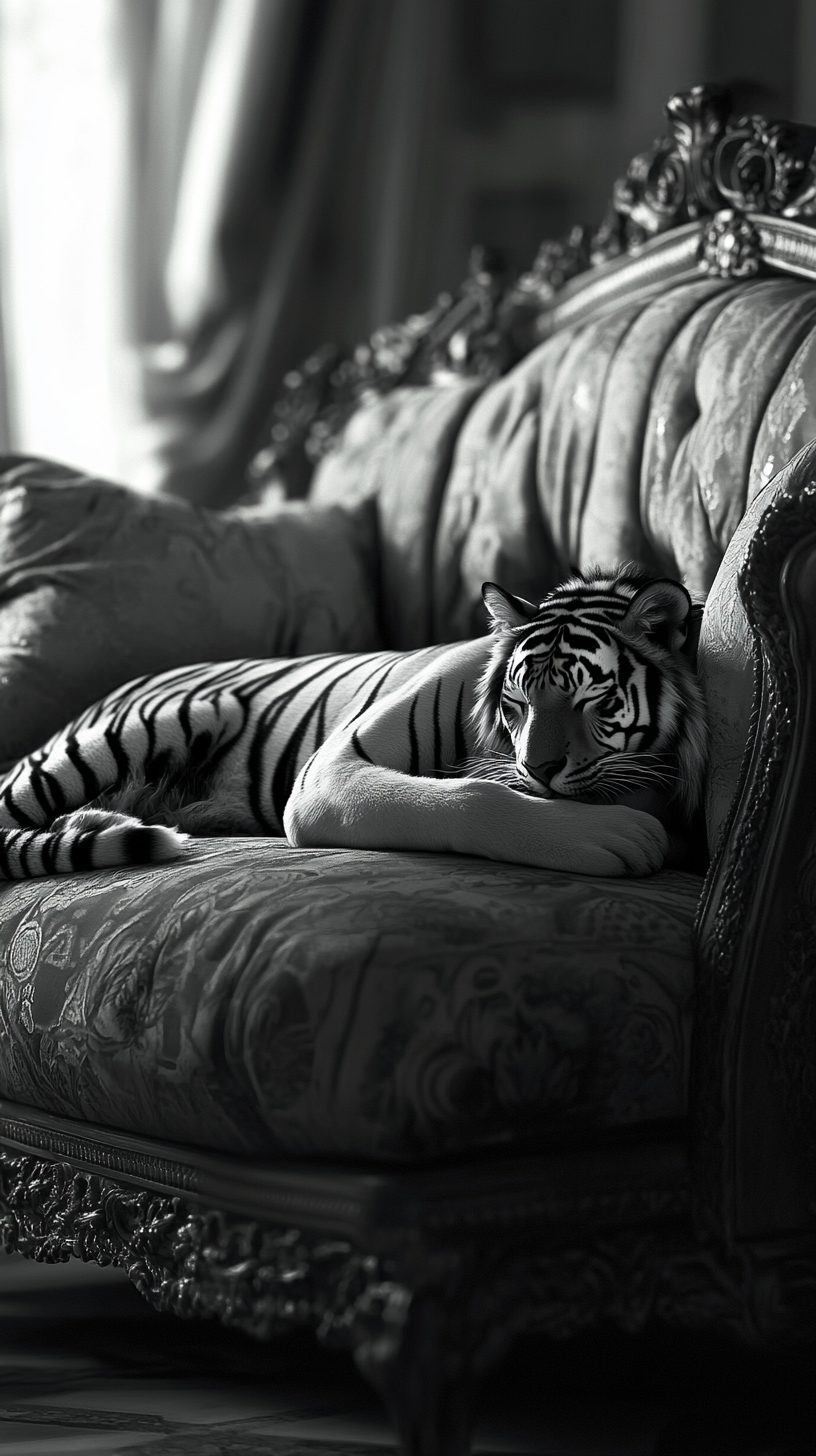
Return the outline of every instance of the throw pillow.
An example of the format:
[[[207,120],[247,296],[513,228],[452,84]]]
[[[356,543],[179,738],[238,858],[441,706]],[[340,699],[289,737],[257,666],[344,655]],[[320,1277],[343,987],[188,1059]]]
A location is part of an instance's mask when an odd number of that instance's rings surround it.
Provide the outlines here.
[[[130,678],[199,661],[376,650],[380,645],[370,567],[374,553],[373,522],[366,511],[278,502],[218,512],[104,482],[43,460],[11,456],[0,465],[0,764],[6,765],[35,748],[90,703]]]

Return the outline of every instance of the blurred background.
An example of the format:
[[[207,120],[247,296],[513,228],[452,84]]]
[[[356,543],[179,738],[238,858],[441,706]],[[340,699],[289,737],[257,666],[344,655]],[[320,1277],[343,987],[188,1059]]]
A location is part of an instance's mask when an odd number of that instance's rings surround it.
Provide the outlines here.
[[[224,481],[239,480],[262,431],[276,387],[288,369],[327,337],[353,343],[384,323],[421,309],[461,281],[472,242],[501,247],[514,273],[530,265],[540,241],[579,221],[599,223],[615,176],[661,130],[663,105],[672,91],[701,80],[737,82],[749,108],[816,124],[816,0],[0,0],[0,448],[46,455],[149,490],[172,489],[204,502],[224,496]]]

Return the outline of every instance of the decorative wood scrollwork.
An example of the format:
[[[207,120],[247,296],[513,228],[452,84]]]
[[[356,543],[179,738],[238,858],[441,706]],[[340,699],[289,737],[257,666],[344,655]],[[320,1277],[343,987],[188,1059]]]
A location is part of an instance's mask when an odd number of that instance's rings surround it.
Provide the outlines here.
[[[816,129],[787,122],[770,122],[761,116],[749,116],[725,127],[716,144],[713,169],[715,186],[727,203],[740,210],[760,212],[796,219],[807,219],[816,213],[816,172],[814,168],[814,148],[816,144]]]
[[[797,771],[793,756],[796,704],[800,715],[812,714],[810,688],[800,693],[799,670],[780,586],[783,570],[797,549],[816,540],[816,485],[812,445],[791,465],[789,486],[768,509],[752,535],[737,584],[756,643],[757,684],[752,723],[737,794],[704,892],[698,929],[694,1075],[692,1097],[696,1121],[698,1216],[715,1230],[736,1219],[748,1185],[745,1170],[736,1181],[733,1161],[736,1136],[731,1125],[738,1099],[729,1040],[738,1039],[742,1004],[756,989],[736,992],[737,980],[760,952],[772,989],[761,1020],[768,1023],[765,1047],[774,1054],[776,1075],[785,1085],[789,1115],[812,1143],[812,1056],[814,1044],[813,936],[816,931],[816,898],[811,860],[801,861],[796,883],[789,885],[791,920],[785,933],[769,932],[775,905],[757,897],[757,879],[767,851],[767,838],[784,779]],[[813,716],[800,716],[800,768],[804,762],[806,777],[799,782],[797,804],[806,803],[814,780],[809,750]],[[755,902],[763,905],[762,917],[749,937],[745,929]],[[794,846],[797,859],[807,842],[800,839]],[[785,802],[796,809],[789,794]]]
[[[407,1292],[387,1277],[377,1256],[357,1251],[347,1240],[333,1239],[201,1209],[178,1198],[166,1198],[149,1191],[123,1187],[110,1180],[75,1170],[71,1164],[0,1154],[0,1236],[3,1248],[50,1264],[74,1257],[122,1267],[142,1294],[159,1309],[184,1317],[211,1317],[262,1339],[303,1324],[316,1328],[321,1337],[347,1343],[357,1320],[365,1330],[376,1319],[398,1332],[410,1302]]]
[[[715,150],[724,133],[731,107],[730,95],[724,88],[699,86],[671,97],[665,110],[670,129],[647,150],[634,157],[625,174],[615,182],[608,214],[592,242],[591,261],[596,266],[676,226],[713,213],[726,205],[713,179]]]
[[[507,284],[500,257],[485,248],[473,248],[468,277],[455,295],[443,294],[429,312],[381,329],[352,351],[327,345],[286,377],[270,416],[267,439],[249,467],[249,484],[256,492],[274,484],[291,495],[304,495],[315,463],[331,448],[360,402],[403,385],[452,382],[460,378],[494,379],[523,357],[543,336],[546,314],[564,288],[594,268],[641,248],[643,244],[681,225],[713,218],[701,236],[698,264],[703,271],[731,278],[749,278],[761,268],[761,253],[756,226],[743,214],[758,213],[816,224],[816,129],[752,116],[733,118],[730,92],[716,86],[695,86],[672,97],[666,107],[668,128],[648,150],[636,156],[614,186],[610,208],[598,231],[576,226],[560,241],[544,241],[530,270]]]
[[[452,1362],[458,1368],[465,1354],[481,1366],[500,1355],[518,1332],[533,1327],[560,1338],[610,1319],[624,1329],[637,1330],[656,1316],[673,1325],[728,1327],[752,1343],[777,1334],[801,1335],[816,1308],[816,1247],[813,1240],[795,1249],[745,1247],[730,1254],[696,1242],[688,1225],[669,1224],[648,1230],[624,1227],[578,1241],[565,1231],[459,1234],[426,1241],[417,1229],[392,1231],[379,1249],[362,1249],[349,1241],[220,1212],[78,1171],[71,1164],[0,1152],[0,1238],[3,1248],[51,1264],[73,1257],[123,1267],[142,1294],[158,1308],[185,1317],[213,1317],[263,1339],[297,1326],[312,1326],[323,1340],[353,1348],[374,1378],[374,1365],[396,1359],[417,1296],[451,1307],[449,1320],[461,1323]],[[762,1301],[754,1280],[762,1269]]]
[[[760,239],[756,228],[748,219],[729,208],[717,214],[705,227],[700,240],[700,270],[712,275],[729,278],[745,278],[754,276],[759,272],[761,261]]]
[[[591,260],[596,265],[637,247],[653,237],[679,225],[728,210],[734,213],[758,212],[800,220],[811,218],[816,210],[816,129],[787,122],[771,122],[760,116],[732,118],[731,94],[724,88],[697,85],[672,97],[665,108],[669,130],[646,151],[635,157],[623,177],[615,183],[610,211],[592,243]]]
[[[766,1046],[783,1089],[787,1110],[799,1126],[812,1160],[816,1160],[816,976],[813,963],[816,952],[816,830],[803,856],[797,886],[797,898],[788,934],[782,983],[771,1001],[770,1015],[765,1035]]]
[[[313,467],[332,447],[352,413],[364,399],[385,394],[399,386],[475,377],[486,381],[499,376],[522,356],[528,346],[499,318],[499,305],[503,297],[504,265],[500,255],[479,245],[471,251],[469,274],[456,295],[442,294],[429,311],[377,330],[368,341],[349,351],[327,344],[284,378],[281,392],[272,409],[268,440],[249,466],[249,483],[256,491],[273,482],[282,483],[289,495],[304,495]]]
[[[517,1334],[532,1328],[561,1338],[607,1320],[634,1332],[656,1318],[674,1325],[728,1328],[751,1341],[808,1335],[816,1308],[816,1247],[744,1249],[726,1256],[696,1243],[689,1228],[673,1222],[648,1232],[624,1227],[581,1243],[561,1230],[470,1234],[426,1240],[418,1229],[390,1230],[384,1250],[359,1249],[349,1242],[209,1210],[77,1171],[71,1165],[0,1153],[0,1237],[4,1248],[49,1263],[75,1257],[123,1267],[142,1294],[158,1308],[183,1316],[216,1318],[262,1339],[301,1325],[313,1327],[321,1339],[353,1350],[358,1364],[387,1401],[400,1433],[402,1450],[418,1456],[464,1456],[469,1449],[471,1383],[474,1373],[501,1356]]]

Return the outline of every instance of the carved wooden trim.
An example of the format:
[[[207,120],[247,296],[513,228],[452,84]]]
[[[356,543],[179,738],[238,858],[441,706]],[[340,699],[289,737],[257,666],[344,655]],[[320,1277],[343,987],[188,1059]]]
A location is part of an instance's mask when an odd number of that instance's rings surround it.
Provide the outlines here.
[[[701,276],[700,259],[704,225],[694,222],[679,226],[667,235],[656,237],[632,254],[627,253],[576,278],[573,286],[566,285],[539,314],[534,322],[537,341],[565,327],[572,326],[620,307],[624,303],[639,303],[664,290],[666,286],[692,281]]]
[[[501,1356],[517,1334],[532,1328],[562,1338],[607,1321],[634,1332],[654,1319],[675,1325],[727,1329],[752,1342],[809,1335],[816,1307],[816,1241],[742,1249],[727,1255],[695,1242],[687,1222],[666,1223],[647,1232],[626,1226],[580,1244],[572,1230],[497,1233],[426,1240],[408,1229],[381,1249],[195,1206],[76,1170],[70,1163],[0,1154],[0,1234],[4,1248],[49,1263],[74,1257],[119,1265],[155,1307],[185,1317],[212,1317],[263,1339],[297,1326],[311,1326],[322,1340],[353,1350],[359,1366],[380,1390],[394,1414],[404,1451],[420,1456],[463,1456],[469,1447],[469,1396],[472,1374]]]
[[[504,263],[495,251],[479,246],[472,248],[468,276],[455,295],[441,294],[430,311],[378,329],[367,341],[350,350],[327,344],[286,376],[271,411],[266,442],[250,463],[247,480],[256,493],[273,482],[284,483],[290,495],[305,495],[313,466],[332,448],[352,414],[365,399],[386,394],[401,385],[432,383],[445,384],[460,378],[495,379],[518,361],[534,342],[522,336],[522,320],[517,329],[499,318],[499,306],[504,293]]]
[[[787,557],[780,578],[780,595],[788,626],[796,680],[797,706],[788,760],[780,791],[775,840],[769,859],[776,869],[776,882],[761,886],[760,895],[768,894],[777,920],[773,926],[765,916],[766,939],[779,947],[779,970],[765,991],[749,981],[752,998],[760,1000],[762,1023],[753,1033],[760,1059],[763,1050],[768,1071],[781,1090],[785,1117],[793,1122],[796,1153],[805,1153],[810,1166],[805,1175],[811,1187],[805,1194],[812,1226],[816,1227],[816,1088],[816,765],[812,762],[816,734],[816,532],[803,538]]]
[[[673,96],[666,105],[667,131],[631,162],[624,176],[615,183],[610,210],[591,247],[592,263],[603,262],[681,224],[729,209],[742,214],[760,213],[794,219],[812,218],[816,209],[816,129],[784,121],[771,121],[761,116],[733,117],[730,91],[720,86],[695,86]]]
[[[813,964],[816,947],[816,828],[815,824],[804,849],[796,881],[796,898],[790,914],[785,939],[785,958],[776,993],[770,998],[770,1015],[765,1031],[765,1044],[776,1076],[782,1089],[785,1108],[797,1125],[810,1160],[816,1158],[816,977]]]
[[[386,1305],[403,1297],[383,1284],[383,1271],[378,1257],[356,1251],[348,1241],[209,1210],[77,1170],[68,1162],[46,1161],[0,1153],[0,1233],[6,1252],[18,1252],[44,1263],[63,1262],[72,1256],[122,1267],[139,1290],[156,1308],[184,1316],[214,1317],[263,1339],[298,1325],[314,1325],[322,1337],[350,1328],[358,1299],[369,1309],[378,1298]]]
[[[81,1172],[111,1177],[171,1197],[182,1191],[196,1201],[247,1217],[295,1222],[316,1232],[329,1231],[358,1239],[408,1227],[441,1236],[523,1226],[578,1225],[600,1230],[620,1223],[687,1218],[690,1208],[688,1166],[682,1127],[650,1128],[641,1144],[617,1143],[589,1150],[562,1148],[493,1159],[484,1154],[471,1161],[420,1169],[357,1168],[283,1159],[263,1163],[166,1143],[61,1117],[0,1099],[0,1142],[13,1156],[28,1155],[68,1161]]]
[[[4,1143],[27,1153],[38,1149],[52,1158],[64,1158],[85,1169],[133,1178],[141,1185],[164,1189],[171,1188],[194,1194],[199,1190],[196,1170],[185,1163],[150,1152],[121,1148],[86,1133],[53,1128],[39,1128],[30,1122],[0,1113],[0,1135]]]
[[[47,1159],[68,1161],[81,1172],[112,1177],[172,1197],[178,1192],[248,1216],[290,1217],[308,1222],[310,1227],[350,1230],[363,1225],[371,1207],[378,1207],[376,1180],[340,1170],[294,1168],[284,1162],[272,1167],[212,1154],[193,1147],[180,1148],[152,1139],[66,1118],[0,1099],[0,1141],[14,1156],[43,1154]]]
[[[750,1342],[804,1332],[804,1314],[816,1311],[816,1238],[770,1242],[728,1251],[695,1240],[688,1221],[659,1222],[647,1230],[626,1225],[580,1242],[572,1228],[482,1233],[426,1239],[406,1228],[375,1246],[265,1220],[246,1219],[82,1172],[68,1163],[0,1153],[0,1236],[4,1249],[51,1264],[74,1257],[122,1267],[155,1307],[184,1316],[215,1317],[263,1339],[295,1325],[313,1325],[321,1337],[346,1346],[355,1344],[355,1316],[362,1311],[366,1330],[379,1319],[392,1320],[398,1333],[416,1291],[456,1300],[468,1312],[470,1351],[482,1362],[501,1353],[516,1333],[533,1326],[558,1337],[579,1332],[599,1320],[612,1319],[623,1328],[639,1329],[654,1317],[682,1326],[722,1325]],[[761,1269],[766,1288],[755,1287]]]
[[[807,1100],[810,1074],[804,1063],[814,1050],[813,948],[816,925],[812,837],[816,816],[816,571],[816,487],[811,446],[797,468],[803,483],[800,493],[781,496],[765,513],[749,545],[738,586],[755,639],[757,693],[739,787],[718,855],[709,875],[698,922],[698,979],[692,1100],[696,1123],[696,1186],[702,1223],[729,1237],[753,1238],[816,1227],[816,1193],[806,1154],[812,1145],[812,1106]]]
[[[805,277],[813,281],[816,277],[816,234],[813,223],[804,223],[778,218],[771,218],[758,214],[747,214],[756,229],[762,262],[769,269]]]
[[[349,351],[328,345],[287,376],[271,412],[266,442],[250,466],[249,483],[257,490],[276,482],[293,495],[305,494],[314,464],[333,447],[354,410],[368,397],[385,394],[398,386],[497,378],[551,332],[628,301],[644,300],[669,283],[678,284],[706,273],[733,279],[749,278],[764,270],[778,270],[816,279],[816,128],[756,116],[734,117],[727,89],[698,85],[671,97],[666,108],[667,129],[648,150],[636,156],[615,184],[607,216],[597,232],[575,226],[562,241],[544,241],[531,268],[508,286],[500,257],[485,248],[474,248],[468,277],[455,295],[442,295],[427,313],[377,331],[367,342]]]

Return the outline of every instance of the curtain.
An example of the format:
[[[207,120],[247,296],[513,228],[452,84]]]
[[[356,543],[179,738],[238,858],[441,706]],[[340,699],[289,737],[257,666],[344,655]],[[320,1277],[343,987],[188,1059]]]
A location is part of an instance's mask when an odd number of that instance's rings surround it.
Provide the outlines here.
[[[380,324],[427,305],[445,278],[440,238],[447,188],[453,0],[69,0],[0,0],[0,81],[2,85],[2,289],[12,446],[43,451],[140,484],[216,505],[235,499],[244,490],[244,473],[283,373],[327,337],[351,343]]]
[[[0,7],[0,273],[8,418],[5,446],[60,457],[104,474],[124,474],[128,464],[125,445],[133,422],[137,395],[134,362],[127,349],[127,293],[124,260],[127,207],[127,88],[119,40],[118,7],[109,0],[2,0]]]

